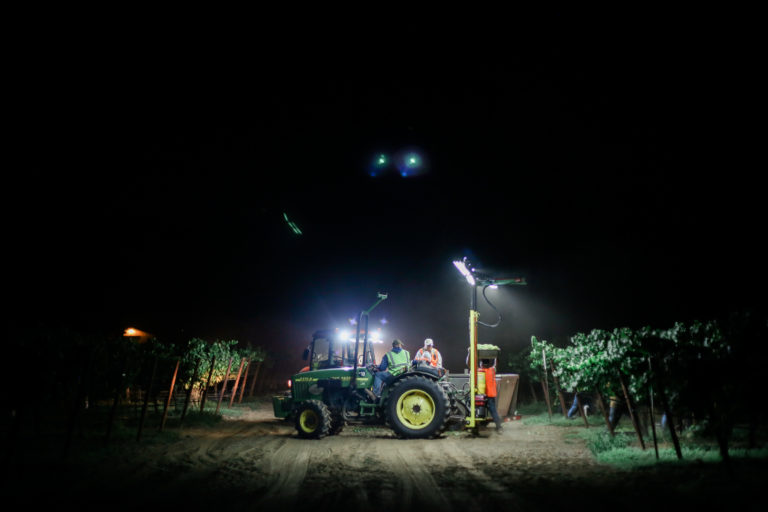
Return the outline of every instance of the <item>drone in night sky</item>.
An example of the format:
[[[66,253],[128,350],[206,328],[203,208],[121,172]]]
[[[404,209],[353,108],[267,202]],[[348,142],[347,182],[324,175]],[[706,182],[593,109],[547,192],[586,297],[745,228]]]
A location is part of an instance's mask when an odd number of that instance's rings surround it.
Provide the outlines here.
[[[395,172],[404,178],[419,176],[427,172],[428,168],[428,164],[427,159],[423,152],[415,148],[406,148],[391,154],[385,152],[377,153],[372,157],[368,167],[368,174],[372,177],[376,177]]]

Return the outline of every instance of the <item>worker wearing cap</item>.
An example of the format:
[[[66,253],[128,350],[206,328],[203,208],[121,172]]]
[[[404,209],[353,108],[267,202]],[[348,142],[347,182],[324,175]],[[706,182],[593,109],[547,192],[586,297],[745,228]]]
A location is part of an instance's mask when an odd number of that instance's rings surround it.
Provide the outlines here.
[[[384,382],[389,382],[395,377],[406,371],[411,361],[409,352],[403,348],[402,340],[394,339],[392,343],[392,350],[386,353],[379,366],[374,378],[374,383],[373,390],[377,397],[381,395],[382,386]]]
[[[438,350],[434,346],[434,342],[430,337],[424,340],[424,347],[419,349],[415,357],[415,361],[422,361],[427,363],[434,367],[441,368],[442,366],[442,357]]]

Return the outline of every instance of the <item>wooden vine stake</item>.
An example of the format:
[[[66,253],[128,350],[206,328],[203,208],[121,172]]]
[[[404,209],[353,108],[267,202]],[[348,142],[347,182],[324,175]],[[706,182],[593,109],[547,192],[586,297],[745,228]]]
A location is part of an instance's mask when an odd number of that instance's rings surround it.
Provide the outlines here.
[[[245,371],[242,382],[242,386],[240,388],[240,393],[238,399],[238,404],[242,403],[243,396],[249,372],[251,365],[251,357],[249,357],[246,364]]]
[[[242,370],[245,362],[245,358],[241,358],[240,364],[236,378],[233,387],[229,404],[230,409],[234,402]]]
[[[545,349],[542,348],[543,368],[543,378],[541,382],[544,395],[545,395],[545,400],[548,408],[548,412],[550,421],[552,420],[552,410],[548,388],[547,378],[547,365],[546,360]]]
[[[586,428],[589,428],[589,425],[587,417],[583,409],[583,406],[581,401],[580,398],[578,390],[575,390],[575,395],[577,403],[577,407],[579,411],[580,416],[582,417]]]
[[[254,395],[256,383],[259,372],[262,362],[263,361],[258,361],[255,363],[254,376],[253,374],[251,385],[249,389],[249,393],[248,396],[251,397]]]
[[[140,441],[142,436],[145,421],[150,397],[153,391],[154,382],[155,378],[158,360],[158,356],[154,355],[152,370],[148,387],[145,394],[144,400],[142,406],[141,416],[138,428],[137,435],[137,441]]]
[[[162,432],[164,430],[167,418],[168,411],[171,403],[174,391],[176,379],[178,374],[178,370],[180,365],[180,359],[181,358],[177,359],[175,367],[170,385],[169,391],[164,408],[161,422],[159,430]]]
[[[625,399],[628,411],[635,430],[642,448],[644,451],[646,448],[645,443],[634,411],[632,405],[624,380],[622,375],[619,372],[619,379]]]
[[[218,414],[220,407],[222,399],[226,390],[227,383],[229,376],[232,364],[233,357],[230,357],[228,365],[222,385],[218,398],[217,406],[214,414]]]
[[[125,355],[120,366],[120,373],[118,379],[118,383],[115,389],[113,404],[110,411],[105,438],[106,443],[110,440],[112,430],[115,420],[120,398],[123,388],[127,367],[128,357]]]
[[[201,360],[199,357],[196,362],[189,388],[186,394],[185,401],[180,419],[180,425],[183,421],[187,412],[189,404],[191,400],[191,395],[194,387],[194,383],[197,379],[198,371],[200,364]]]
[[[674,426],[674,421],[663,386],[659,386],[659,392],[660,398],[665,415],[666,415],[668,428],[671,436],[678,460],[682,460],[683,458],[679,441]]]
[[[595,388],[595,393],[598,400],[598,404],[603,414],[604,419],[612,437],[615,436],[615,431],[614,433],[613,425],[611,424],[608,411],[605,405],[605,402],[602,395],[599,390],[600,389]]]
[[[656,459],[659,460],[658,444],[655,426],[654,408],[653,393],[653,388],[649,380],[649,401],[650,409],[649,411],[655,452]],[[652,370],[650,357],[648,357],[649,375],[652,375]]]
[[[212,376],[214,369],[216,358],[215,354],[212,358],[211,363],[209,374],[202,394],[201,399],[200,411],[203,412],[205,404],[207,398],[208,390],[210,387],[210,383],[212,379]]]
[[[555,386],[559,399],[563,413],[564,417],[568,418],[567,417],[567,413],[568,409],[567,409],[562,391],[559,385],[559,381],[555,374],[555,370],[553,362],[550,359],[550,367],[552,371],[553,379]]]

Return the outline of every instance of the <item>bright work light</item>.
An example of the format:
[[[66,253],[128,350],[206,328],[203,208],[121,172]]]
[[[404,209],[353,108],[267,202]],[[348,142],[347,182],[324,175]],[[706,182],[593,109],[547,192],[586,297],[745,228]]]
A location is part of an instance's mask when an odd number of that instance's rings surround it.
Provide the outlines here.
[[[471,285],[475,285],[476,283],[474,278],[471,272],[466,266],[464,261],[460,261],[456,260],[458,261],[453,261],[453,263],[462,275],[464,275],[467,281]]]

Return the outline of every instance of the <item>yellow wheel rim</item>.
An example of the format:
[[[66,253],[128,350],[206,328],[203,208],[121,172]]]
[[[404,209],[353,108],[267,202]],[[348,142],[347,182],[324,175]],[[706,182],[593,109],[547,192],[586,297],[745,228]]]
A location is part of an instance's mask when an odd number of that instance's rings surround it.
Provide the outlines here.
[[[427,393],[421,390],[408,390],[398,399],[396,407],[397,416],[401,423],[411,429],[421,429],[427,427],[431,422],[435,415],[435,404],[431,396]]]
[[[311,433],[315,431],[319,424],[319,419],[317,414],[312,410],[308,409],[301,412],[299,419],[299,423],[302,430],[307,433]]]

